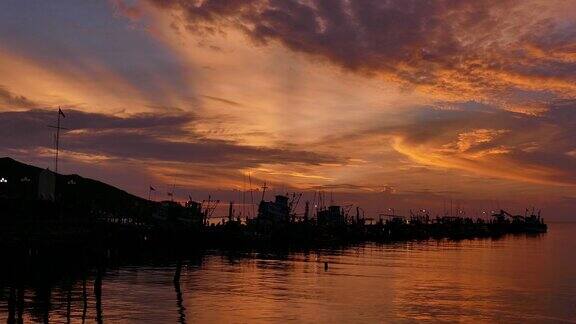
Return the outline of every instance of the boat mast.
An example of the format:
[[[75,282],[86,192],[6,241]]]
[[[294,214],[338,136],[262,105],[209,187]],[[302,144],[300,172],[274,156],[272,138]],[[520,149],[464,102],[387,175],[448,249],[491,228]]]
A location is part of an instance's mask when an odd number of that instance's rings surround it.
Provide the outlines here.
[[[261,201],[265,201],[264,200],[266,189],[269,187],[266,184],[266,182],[264,182],[263,186],[261,188],[263,189]]]

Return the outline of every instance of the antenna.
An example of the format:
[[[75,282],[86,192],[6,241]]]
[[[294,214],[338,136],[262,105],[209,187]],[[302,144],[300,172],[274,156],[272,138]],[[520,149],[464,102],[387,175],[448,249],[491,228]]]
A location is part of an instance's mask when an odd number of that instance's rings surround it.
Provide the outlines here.
[[[58,174],[58,165],[59,151],[59,147],[60,131],[63,130],[67,130],[67,128],[61,127],[61,117],[65,118],[65,115],[59,105],[58,110],[57,126],[53,126],[49,125],[48,127],[56,129],[55,148],[56,149],[55,156],[55,173]]]
[[[255,213],[255,210],[253,194],[251,178],[251,173],[248,173],[249,183],[250,191],[251,201],[252,211],[252,215],[250,216],[254,217]]]

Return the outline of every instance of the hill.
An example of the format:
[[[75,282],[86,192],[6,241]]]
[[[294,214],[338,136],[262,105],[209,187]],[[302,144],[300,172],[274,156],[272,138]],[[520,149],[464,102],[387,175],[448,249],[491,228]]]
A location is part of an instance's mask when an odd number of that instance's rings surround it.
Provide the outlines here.
[[[75,217],[123,216],[129,214],[131,218],[149,212],[156,204],[99,181],[82,177],[76,174],[68,175],[56,174],[51,171],[17,161],[8,157],[0,158],[0,202],[17,209],[24,209],[28,205],[40,204],[47,206],[59,204],[66,211],[75,213]]]

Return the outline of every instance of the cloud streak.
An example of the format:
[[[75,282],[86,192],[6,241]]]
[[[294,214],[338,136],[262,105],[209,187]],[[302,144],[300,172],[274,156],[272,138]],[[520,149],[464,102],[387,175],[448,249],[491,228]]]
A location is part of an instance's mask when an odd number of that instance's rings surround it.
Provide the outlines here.
[[[33,107],[37,104],[31,100],[21,95],[17,95],[11,92],[6,88],[0,85],[0,104],[1,104],[7,107],[14,108],[29,108]]]
[[[505,111],[486,106],[456,110],[432,110],[431,120],[425,124],[417,123],[373,132],[391,137],[394,149],[409,157],[418,163],[446,168],[454,168],[482,175],[543,184],[564,185],[576,185],[576,171],[574,167],[576,161],[569,154],[576,146],[573,141],[575,137],[576,106],[572,103],[564,106],[553,105],[547,113],[537,117]]]
[[[238,169],[258,166],[262,164],[299,164],[316,165],[339,162],[338,158],[328,155],[298,150],[248,146],[228,141],[206,139],[194,132],[191,127],[196,119],[192,114],[168,115],[140,114],[124,117],[95,113],[89,113],[68,109],[66,121],[74,128],[64,136],[62,149],[73,152],[97,156],[104,156],[115,159],[160,161],[180,163],[203,164],[215,167]],[[46,126],[54,121],[54,112],[43,110],[30,110],[24,111],[0,112],[0,143],[5,150],[51,148],[50,133]]]

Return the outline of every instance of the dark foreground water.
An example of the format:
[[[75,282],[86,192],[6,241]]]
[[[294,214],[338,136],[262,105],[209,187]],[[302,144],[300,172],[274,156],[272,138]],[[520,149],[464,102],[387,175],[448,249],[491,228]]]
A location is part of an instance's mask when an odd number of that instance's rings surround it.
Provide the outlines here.
[[[192,323],[315,322],[333,323],[338,322],[413,322],[418,320],[474,322],[511,322],[515,323],[576,322],[576,224],[551,224],[548,234],[537,236],[507,236],[499,240],[431,241],[378,245],[370,244],[346,249],[283,253],[257,252],[231,253],[209,251],[184,260],[179,283],[173,283],[177,263],[168,260],[109,265],[101,271],[101,287],[95,268],[72,274],[60,273],[19,280],[3,278],[0,290],[0,320],[5,321],[11,316],[23,318],[24,322],[119,323]],[[3,267],[17,267],[8,261]],[[328,261],[328,271],[323,263]]]

